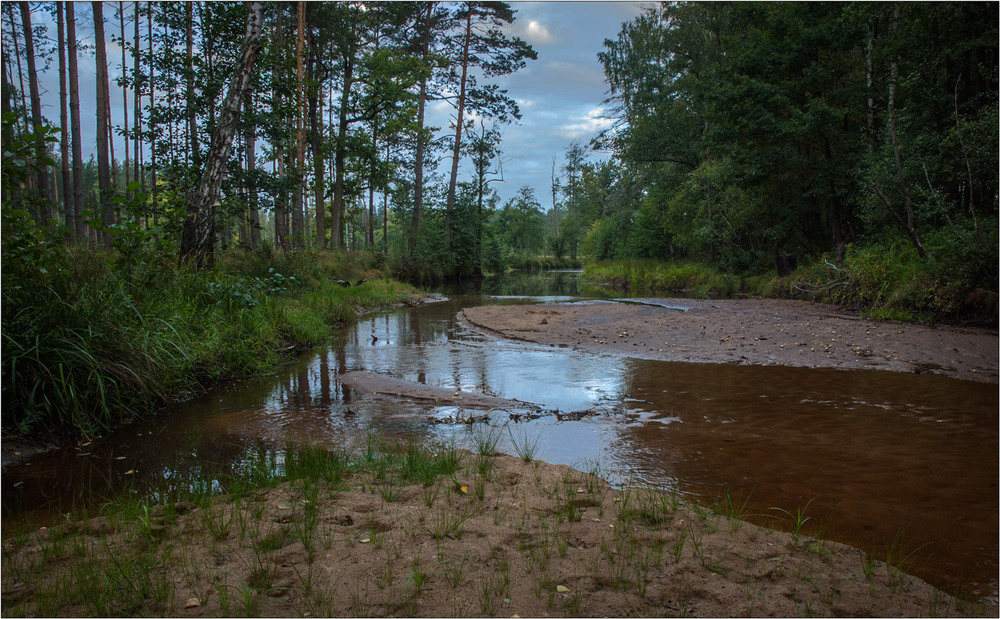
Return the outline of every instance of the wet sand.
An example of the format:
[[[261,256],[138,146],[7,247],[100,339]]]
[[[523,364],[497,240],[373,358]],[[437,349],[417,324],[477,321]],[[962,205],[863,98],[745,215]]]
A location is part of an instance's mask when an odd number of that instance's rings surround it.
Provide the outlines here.
[[[965,380],[998,383],[998,334],[991,330],[871,321],[846,313],[841,307],[800,301],[767,299],[702,300],[686,299],[635,299],[628,302],[591,302],[562,304],[481,306],[464,309],[460,317],[473,327],[505,338],[636,358],[671,361],[886,370],[899,372],[934,373]]]

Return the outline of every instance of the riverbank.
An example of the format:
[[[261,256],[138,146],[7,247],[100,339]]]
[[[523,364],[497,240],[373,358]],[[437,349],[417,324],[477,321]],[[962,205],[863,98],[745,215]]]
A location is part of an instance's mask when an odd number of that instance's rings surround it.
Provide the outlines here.
[[[327,340],[335,329],[367,311],[420,302],[423,297],[413,287],[384,277],[378,254],[335,252],[227,252],[213,268],[200,271],[177,266],[173,255],[166,253],[146,255],[142,261],[113,253],[67,249],[53,255],[56,266],[36,277],[4,278],[3,415],[4,463],[15,450],[23,452],[33,443],[45,444],[92,438],[133,419],[148,416],[166,402],[182,398],[228,380],[272,372],[293,353]]]
[[[963,597],[952,597],[905,573],[905,556],[883,563],[849,547],[797,534],[805,514],[774,513],[792,532],[780,532],[752,525],[742,497],[722,496],[711,509],[686,502],[680,495],[635,487],[611,488],[595,470],[582,471],[537,461],[530,439],[519,442],[520,458],[493,453],[500,429],[476,425],[470,432],[472,452],[448,447],[424,449],[411,445],[387,446],[372,438],[352,452],[307,448],[279,450],[247,463],[240,478],[218,481],[229,493],[215,497],[192,494],[196,486],[162,504],[125,497],[95,518],[6,536],[3,555],[3,615],[92,616],[387,616],[404,614],[415,616],[781,616],[804,615],[865,616],[922,616],[995,614],[997,608]]]
[[[503,337],[594,352],[647,359],[671,361],[889,370],[900,372],[933,373],[966,380],[994,383],[998,381],[998,335],[991,330],[896,323],[861,319],[834,305],[779,299],[739,299],[717,300],[677,299],[633,299],[628,302],[598,302],[565,304],[482,306],[464,309],[461,316],[473,326]]]
[[[590,281],[607,285],[633,296],[681,296],[701,298],[730,298],[740,296],[791,299],[834,304],[868,318],[906,322],[939,323],[962,326],[997,328],[1000,303],[996,290],[995,243],[992,261],[979,262],[968,257],[944,259],[923,259],[905,239],[886,244],[850,245],[840,262],[826,256],[806,261],[796,269],[794,256],[786,257],[785,266],[791,270],[783,275],[774,271],[753,275],[721,271],[718,267],[701,262],[640,259],[607,261],[587,264],[584,275]]]

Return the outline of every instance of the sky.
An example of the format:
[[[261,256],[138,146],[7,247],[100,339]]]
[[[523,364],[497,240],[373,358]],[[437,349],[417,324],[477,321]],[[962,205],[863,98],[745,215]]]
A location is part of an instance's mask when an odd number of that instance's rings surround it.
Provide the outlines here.
[[[550,1],[546,2],[510,2],[517,18],[510,30],[533,46],[539,58],[528,61],[524,69],[496,80],[520,106],[521,120],[503,127],[503,181],[491,185],[500,195],[501,203],[511,199],[522,185],[531,186],[543,210],[551,207],[551,176],[553,154],[557,157],[557,176],[566,150],[574,140],[585,146],[612,122],[601,114],[608,91],[597,55],[602,50],[604,39],[616,37],[623,23],[631,20],[642,11],[640,2],[597,2]],[[80,54],[79,62],[83,155],[86,160],[96,150],[96,117],[87,102],[95,101],[96,85],[95,61],[92,54]],[[59,116],[57,64],[54,60],[48,71],[40,71],[43,114],[57,125]],[[121,48],[111,41],[111,35],[118,30],[117,1],[104,4],[109,65],[112,76],[121,70]],[[77,3],[78,40],[92,45],[94,33],[88,4]],[[455,110],[447,103],[438,101],[428,111],[428,122],[446,132]],[[114,124],[120,124],[123,112],[121,91],[112,84],[112,115]],[[49,35],[55,36],[54,18],[35,10],[32,23],[49,23]],[[471,167],[465,163],[460,169],[460,181],[471,177]],[[116,158],[121,159],[124,151],[120,136],[115,146]],[[590,159],[605,159],[608,153],[590,153]],[[131,16],[131,3],[125,3],[127,24]],[[439,171],[447,172],[450,160],[444,160]]]
[[[551,207],[552,156],[557,155],[556,173],[559,177],[565,151],[574,140],[585,146],[612,122],[603,115],[603,103],[609,94],[602,67],[597,58],[606,38],[616,38],[624,22],[630,21],[642,11],[639,2],[512,2],[512,6],[517,12],[512,31],[533,46],[539,59],[527,62],[526,68],[497,81],[519,105],[523,118],[516,124],[504,127],[503,156],[503,183],[493,183],[503,202],[510,199],[522,185],[530,185],[544,210]],[[606,153],[591,153],[591,159],[608,158]]]

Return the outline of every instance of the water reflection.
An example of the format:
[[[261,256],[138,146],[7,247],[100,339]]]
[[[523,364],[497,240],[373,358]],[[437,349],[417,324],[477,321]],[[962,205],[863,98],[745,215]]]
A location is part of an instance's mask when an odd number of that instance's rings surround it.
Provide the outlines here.
[[[280,457],[280,446],[289,442],[352,446],[374,430],[389,439],[467,443],[466,426],[427,423],[428,415],[454,415],[455,409],[430,410],[414,404],[361,402],[338,378],[351,370],[366,370],[428,385],[522,400],[563,412],[597,408],[608,412],[583,421],[561,421],[553,414],[505,432],[502,447],[513,453],[512,437],[539,436],[539,459],[600,471],[617,484],[633,479],[711,499],[725,491],[749,498],[753,512],[775,515],[808,505],[808,513],[825,536],[873,551],[885,547],[902,528],[908,549],[918,549],[914,572],[935,584],[956,587],[971,583],[995,595],[998,547],[997,387],[927,375],[674,363],[635,360],[501,341],[467,329],[455,317],[461,308],[485,302],[522,302],[526,294],[548,301],[584,294],[574,272],[485,281],[480,292],[408,310],[368,316],[339,334],[329,347],[304,355],[282,375],[243,381],[174,407],[152,421],[134,425],[87,447],[61,450],[3,470],[4,524],[20,519],[42,522],[53,513],[93,513],[101,501],[124,488],[152,488],[161,493],[200,482],[216,488],[237,468]],[[507,422],[506,411],[496,411],[494,423]]]

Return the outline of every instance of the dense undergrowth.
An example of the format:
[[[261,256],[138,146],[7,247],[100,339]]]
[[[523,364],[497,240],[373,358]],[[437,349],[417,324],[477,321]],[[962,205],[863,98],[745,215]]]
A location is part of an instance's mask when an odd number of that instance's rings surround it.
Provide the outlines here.
[[[947,323],[996,327],[998,318],[995,240],[991,249],[976,251],[970,247],[959,253],[949,252],[946,245],[923,260],[904,238],[888,242],[849,247],[843,259],[838,262],[826,255],[801,266],[789,275],[781,277],[774,271],[758,275],[731,274],[701,263],[646,260],[622,260],[594,263],[585,266],[587,280],[606,283],[635,294],[683,293],[694,296],[724,296],[742,295],[800,299],[838,304],[860,312],[864,316],[877,319]]]
[[[402,302],[414,294],[414,288],[382,277],[378,255],[364,253],[292,252],[225,253],[213,269],[201,271],[176,266],[172,252],[148,252],[140,256],[56,246],[44,248],[44,261],[21,262],[5,251],[3,287],[2,417],[4,434],[26,436],[51,433],[91,435],[152,411],[157,405],[225,379],[268,372],[280,363],[283,352],[325,341],[335,326],[354,319],[358,312]],[[365,284],[344,286],[337,280],[356,282],[366,278]],[[21,264],[32,264],[33,272],[21,272]]]

